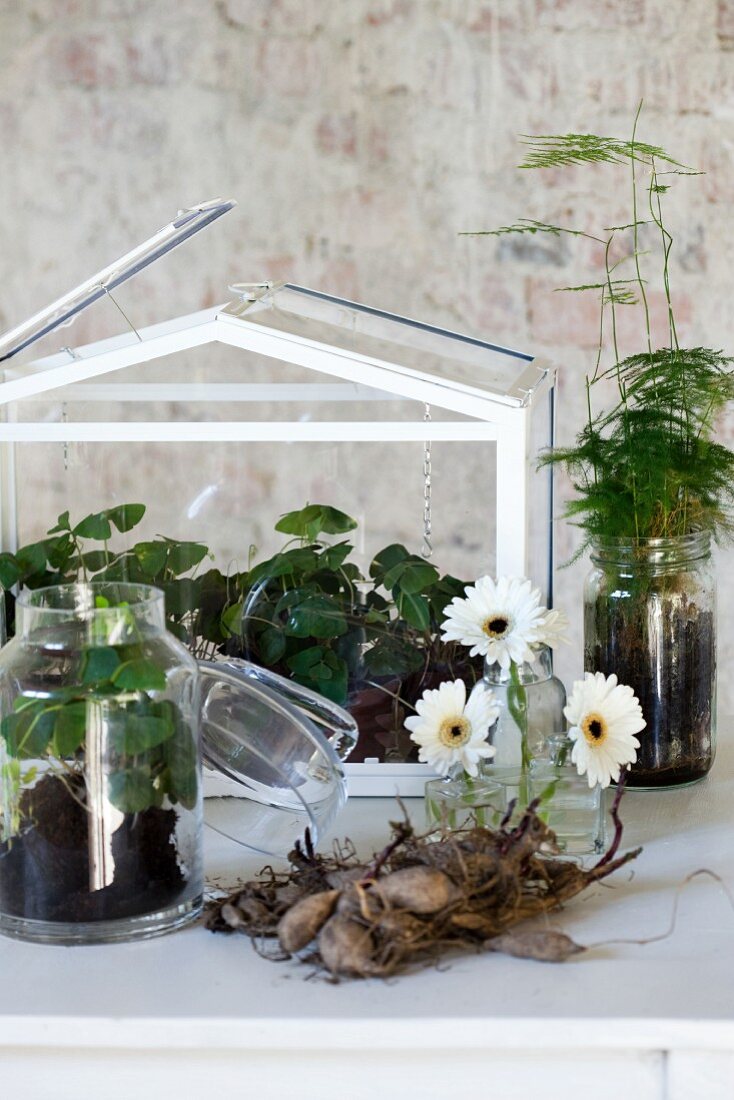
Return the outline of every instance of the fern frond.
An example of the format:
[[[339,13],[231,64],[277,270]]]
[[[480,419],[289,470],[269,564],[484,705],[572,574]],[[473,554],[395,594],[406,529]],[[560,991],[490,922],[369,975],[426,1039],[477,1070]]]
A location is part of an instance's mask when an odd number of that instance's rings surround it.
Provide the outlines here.
[[[609,163],[618,164],[633,160],[652,165],[653,160],[661,161],[687,171],[691,170],[668,154],[660,147],[637,141],[633,142],[591,134],[570,134],[563,135],[521,135],[521,141],[531,149],[526,159],[519,167],[528,169],[577,165],[588,163]]]
[[[493,230],[473,231],[463,231],[458,235],[465,236],[499,236],[511,234],[548,234],[558,236],[562,234],[586,238],[604,243],[601,239],[582,231],[527,219],[522,219],[510,226],[503,226]]]

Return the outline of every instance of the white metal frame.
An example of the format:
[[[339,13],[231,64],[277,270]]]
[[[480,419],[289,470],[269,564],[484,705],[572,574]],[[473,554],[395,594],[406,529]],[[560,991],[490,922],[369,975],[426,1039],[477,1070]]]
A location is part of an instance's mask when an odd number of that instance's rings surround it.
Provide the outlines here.
[[[530,396],[555,383],[555,372],[550,365],[537,359],[527,364],[512,395],[488,393],[484,390],[288,333],[248,319],[246,305],[231,303],[74,349],[67,349],[19,367],[7,367],[0,382],[0,415],[5,409],[5,419],[0,422],[0,525],[4,549],[16,548],[15,487],[15,445],[32,441],[156,441],[301,441],[496,441],[496,509],[503,519],[496,547],[497,572],[524,575],[528,570],[528,521]],[[42,420],[20,421],[16,415],[20,402],[32,408],[48,395],[63,388],[66,408],[75,401],[287,401],[408,400],[425,403],[467,419],[423,422],[400,420],[346,421],[143,421],[47,422]],[[215,342],[221,343],[302,367],[339,381],[297,385],[153,383],[94,382],[124,368]],[[419,794],[429,771],[424,765],[389,765],[371,761],[347,767],[355,793]]]

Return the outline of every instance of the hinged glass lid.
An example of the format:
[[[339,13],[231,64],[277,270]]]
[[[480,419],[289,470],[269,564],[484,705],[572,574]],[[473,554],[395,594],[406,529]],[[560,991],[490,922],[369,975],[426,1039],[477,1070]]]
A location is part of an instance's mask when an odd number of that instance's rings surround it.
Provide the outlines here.
[[[547,364],[540,363],[530,355],[351,301],[292,284],[284,284],[273,288],[266,287],[259,292],[247,290],[224,310],[223,314],[305,342],[345,353],[352,359],[387,365],[406,381],[428,379],[451,390],[486,397],[490,395],[502,404],[525,405],[548,375]]]
[[[66,324],[83,310],[150,265],[234,207],[237,202],[229,199],[214,199],[180,211],[175,219],[139,245],[45,308],[0,337],[0,361],[6,360],[55,329]]]

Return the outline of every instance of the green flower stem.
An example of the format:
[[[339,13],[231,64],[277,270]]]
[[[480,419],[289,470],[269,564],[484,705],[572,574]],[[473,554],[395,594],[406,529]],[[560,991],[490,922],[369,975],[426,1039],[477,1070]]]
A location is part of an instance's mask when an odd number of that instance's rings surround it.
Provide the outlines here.
[[[508,687],[507,703],[509,712],[519,731],[521,747],[521,780],[519,794],[521,806],[527,806],[529,802],[528,770],[532,759],[528,743],[528,710],[527,693],[524,685],[521,681],[517,663],[513,661],[510,664],[510,683]]]
[[[463,775],[464,782],[468,790],[465,800],[468,806],[475,806],[475,820],[477,826],[484,827],[486,823],[484,809],[482,806],[476,806],[475,783],[474,778],[465,771]]]

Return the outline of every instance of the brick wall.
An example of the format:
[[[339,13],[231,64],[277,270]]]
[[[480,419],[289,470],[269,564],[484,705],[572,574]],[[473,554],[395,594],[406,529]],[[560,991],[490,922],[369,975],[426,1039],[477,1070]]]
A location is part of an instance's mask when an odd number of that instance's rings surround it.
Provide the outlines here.
[[[12,324],[164,222],[183,204],[224,193],[239,198],[240,207],[184,256],[125,292],[125,304],[138,325],[225,299],[229,280],[289,279],[456,327],[552,357],[562,365],[560,435],[569,439],[582,417],[582,380],[596,341],[596,313],[590,301],[553,294],[554,287],[584,280],[595,271],[592,251],[564,240],[462,238],[461,231],[495,226],[523,216],[589,227],[628,218],[624,186],[606,170],[545,174],[517,172],[519,133],[593,130],[626,137],[640,97],[646,102],[640,133],[707,174],[679,182],[668,206],[676,237],[672,276],[682,341],[734,349],[730,311],[734,184],[734,2],[727,0],[286,0],[0,0],[0,132],[4,153],[0,175],[0,328]],[[256,535],[268,527],[274,499],[285,502],[293,471],[282,451],[266,459],[226,469],[242,490]],[[27,527],[41,530],[67,482],[55,451],[28,457]],[[558,575],[558,602],[573,614],[577,644],[559,662],[566,678],[580,669],[580,564]],[[473,527],[481,530],[485,486],[481,468],[452,484]],[[141,465],[163,516],[171,459],[152,451]],[[725,671],[734,646],[726,596],[732,567],[730,551],[722,560],[721,663]],[[405,500],[382,494],[382,525],[406,538]],[[632,318],[623,320],[623,342],[633,348],[641,340]],[[724,674],[720,690],[725,711],[734,708],[734,687]],[[560,558],[573,549],[572,531],[559,524]],[[454,530],[445,541],[454,554],[468,533]],[[86,339],[96,322],[80,321],[73,341]],[[344,465],[359,482],[359,460],[353,455]],[[660,319],[661,297],[653,290],[653,314]],[[111,460],[106,488],[112,489],[116,472]]]

